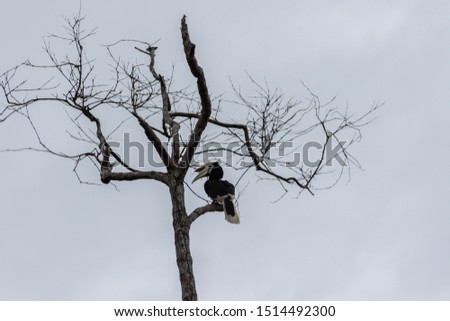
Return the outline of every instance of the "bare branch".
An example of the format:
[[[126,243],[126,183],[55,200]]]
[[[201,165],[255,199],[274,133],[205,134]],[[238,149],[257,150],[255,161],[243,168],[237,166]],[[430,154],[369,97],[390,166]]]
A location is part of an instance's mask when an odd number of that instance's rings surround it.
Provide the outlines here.
[[[184,183],[186,187],[188,187],[189,190],[197,197],[206,202],[210,202],[207,199],[201,196],[197,193],[191,188],[190,184],[189,184],[185,181]]]
[[[166,179],[163,173],[155,172],[142,172],[134,169],[124,162],[120,156],[112,150],[107,140],[109,136],[120,127],[123,122],[112,131],[108,136],[104,134],[101,119],[92,112],[101,105],[122,106],[123,102],[117,99],[123,93],[117,88],[120,81],[116,63],[116,79],[109,89],[103,90],[94,81],[92,60],[87,59],[82,41],[92,35],[94,31],[86,33],[81,28],[82,17],[79,13],[72,20],[68,19],[66,29],[69,37],[52,35],[50,37],[69,42],[73,46],[75,54],[74,58],[64,57],[61,61],[53,51],[48,41],[44,42],[44,50],[51,61],[51,65],[37,65],[27,61],[6,72],[2,76],[1,86],[7,104],[2,113],[4,120],[13,114],[18,113],[27,118],[34,131],[42,149],[28,148],[26,150],[44,151],[60,157],[69,158],[75,161],[74,171],[81,183],[77,170],[80,161],[86,158],[96,161],[99,165],[100,176],[103,183],[108,183],[113,180],[154,179],[166,183]],[[69,136],[76,140],[96,144],[98,148],[91,151],[74,155],[70,155],[50,149],[42,140],[28,112],[30,106],[41,102],[57,103],[79,112],[79,116],[75,118],[71,117],[66,110],[66,114],[78,130],[78,137],[69,133]],[[64,94],[52,93],[60,86],[51,84],[53,77],[37,87],[25,87],[26,81],[13,85],[13,80],[21,68],[55,69],[68,87]],[[139,104],[143,104],[150,99],[151,95],[141,95],[143,102],[135,103],[133,116],[137,118],[147,136],[161,156],[167,166],[173,163],[153,129],[136,111]],[[83,117],[95,125],[94,137],[90,136],[86,130],[82,128],[78,121],[79,117]],[[113,165],[110,160],[111,156],[129,172],[119,173],[112,173]],[[139,92],[149,87],[143,87]]]
[[[208,204],[204,206],[196,208],[188,217],[188,219],[189,225],[193,223],[197,218],[206,213],[211,212],[223,212],[223,205],[216,203],[211,203],[213,204]]]
[[[150,126],[136,111],[132,113],[136,118],[138,120],[139,124],[144,130],[144,132],[147,137],[152,143],[155,149],[161,158],[166,167],[175,167],[175,164],[164,146],[159,138],[156,134],[152,126]]]
[[[167,185],[168,184],[167,177],[167,173],[158,172],[154,171],[139,171],[137,172],[109,172],[105,174],[104,178],[105,180],[122,181],[131,181],[143,179],[151,179],[156,180],[163,183]]]
[[[150,56],[150,61],[149,68],[151,73],[155,79],[159,81],[163,103],[162,113],[163,123],[163,129],[165,134],[167,135],[167,130],[165,124],[169,126],[170,130],[170,135],[173,139],[173,161],[176,165],[178,163],[180,156],[180,138],[179,136],[180,124],[175,121],[170,117],[169,113],[171,110],[171,104],[167,90],[166,82],[163,76],[157,73],[154,67],[155,61],[155,53],[157,47],[148,46],[147,50]]]
[[[181,31],[185,55],[188,64],[192,74],[197,80],[198,95],[200,96],[201,106],[200,114],[191,135],[180,165],[183,169],[185,174],[188,169],[196,148],[200,142],[201,136],[207,125],[212,111],[211,102],[206,81],[202,67],[200,67],[195,56],[195,45],[191,42],[186,21],[186,16],[183,16],[181,23]]]

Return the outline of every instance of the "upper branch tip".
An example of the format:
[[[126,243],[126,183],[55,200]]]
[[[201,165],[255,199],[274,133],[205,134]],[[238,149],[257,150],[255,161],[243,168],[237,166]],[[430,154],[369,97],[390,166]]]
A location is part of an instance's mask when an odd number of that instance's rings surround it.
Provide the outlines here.
[[[148,46],[147,51],[150,52],[154,51],[159,48],[155,46],[150,46],[152,45]]]

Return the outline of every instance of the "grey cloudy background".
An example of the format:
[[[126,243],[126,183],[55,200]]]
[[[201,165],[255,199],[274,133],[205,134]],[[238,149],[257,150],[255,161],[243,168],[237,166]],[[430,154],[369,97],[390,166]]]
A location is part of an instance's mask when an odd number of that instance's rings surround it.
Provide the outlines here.
[[[203,300],[450,300],[450,218],[449,171],[450,141],[448,134],[450,91],[450,1],[184,1],[114,1],[83,2],[88,26],[99,26],[90,50],[93,55],[105,49],[99,46],[128,37],[158,43],[158,64],[163,72],[170,72],[173,62],[179,69],[178,77],[189,79],[183,55],[179,32],[180,17],[187,15],[192,39],[197,45],[197,54],[213,93],[230,92],[229,77],[236,83],[248,84],[244,69],[257,79],[267,78],[270,84],[302,99],[305,95],[300,79],[325,100],[338,95],[337,105],[347,106],[355,113],[362,113],[376,101],[386,101],[377,120],[363,130],[363,141],[352,150],[365,170],[354,170],[349,184],[342,182],[332,189],[318,192],[314,197],[304,194],[298,199],[289,196],[277,203],[271,203],[281,192],[275,185],[253,182],[240,199],[241,225],[234,226],[225,222],[222,214],[210,214],[197,220],[190,233],[199,298]],[[120,183],[118,192],[110,186],[81,186],[72,171],[73,163],[38,153],[1,153],[0,161],[0,300],[180,300],[180,291],[175,258],[169,200],[166,189],[153,182]],[[0,24],[1,54],[0,67],[2,71],[27,58],[42,59],[42,35],[62,30],[63,18],[78,10],[78,1],[32,1],[16,0],[2,5]],[[0,149],[25,146],[34,142],[32,132],[19,120],[0,125]],[[188,203],[191,209],[203,203],[189,194]],[[57,119],[46,119],[49,128],[58,128]],[[85,173],[90,180],[98,180],[95,171]],[[227,176],[234,181],[239,175],[228,169]]]

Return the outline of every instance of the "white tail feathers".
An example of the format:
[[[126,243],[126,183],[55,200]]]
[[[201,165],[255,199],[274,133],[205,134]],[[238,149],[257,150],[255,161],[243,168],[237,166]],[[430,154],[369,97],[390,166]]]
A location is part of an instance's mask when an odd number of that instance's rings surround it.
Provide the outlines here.
[[[239,216],[237,208],[235,204],[234,197],[230,194],[228,198],[227,196],[223,201],[223,206],[225,215],[225,219],[230,223],[234,224],[238,224],[240,223]]]

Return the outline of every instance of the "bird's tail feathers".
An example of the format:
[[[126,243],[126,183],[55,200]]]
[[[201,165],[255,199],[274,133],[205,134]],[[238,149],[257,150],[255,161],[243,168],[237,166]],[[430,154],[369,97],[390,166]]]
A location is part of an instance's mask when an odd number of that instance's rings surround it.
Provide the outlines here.
[[[234,224],[238,224],[240,223],[238,211],[234,201],[234,196],[230,195],[224,199],[223,204],[225,216],[225,219],[230,223]]]

